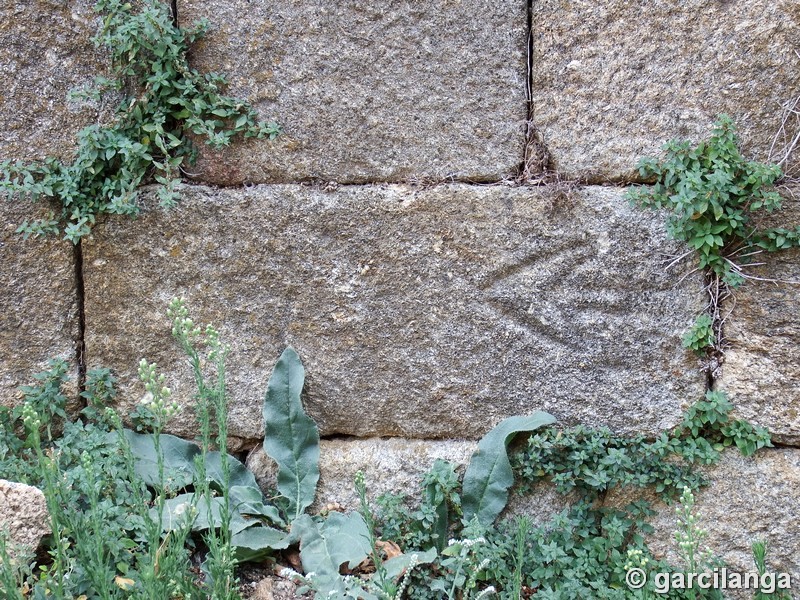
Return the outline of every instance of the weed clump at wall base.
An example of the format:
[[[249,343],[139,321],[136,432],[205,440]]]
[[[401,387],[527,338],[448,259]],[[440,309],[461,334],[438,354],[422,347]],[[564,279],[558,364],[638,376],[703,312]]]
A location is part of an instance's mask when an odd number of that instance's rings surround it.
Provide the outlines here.
[[[102,27],[93,41],[110,56],[110,78],[97,77],[94,88],[76,94],[96,98],[110,92],[123,96],[111,125],[92,125],[79,132],[76,151],[70,163],[50,158],[42,163],[27,164],[9,161],[0,164],[0,191],[9,196],[54,200],[60,207],[60,214],[51,212],[46,218],[25,221],[18,230],[23,236],[61,233],[75,244],[89,233],[98,215],[105,213],[134,215],[138,212],[137,187],[154,180],[159,186],[158,194],[161,206],[170,207],[179,199],[176,189],[183,167],[195,163],[197,152],[190,135],[194,135],[215,147],[226,146],[237,135],[275,138],[280,130],[275,123],[258,122],[257,114],[247,102],[224,95],[225,77],[214,73],[202,74],[190,67],[186,55],[190,45],[203,36],[208,23],[200,22],[185,30],[174,25],[167,3],[160,0],[125,2],[121,0],[98,0],[95,5]]]
[[[572,600],[576,598],[625,600],[652,596],[633,593],[625,585],[626,569],[635,566],[665,573],[704,568],[712,563],[692,514],[691,491],[705,484],[695,466],[717,462],[724,447],[735,445],[746,456],[771,443],[766,431],[730,417],[733,407],[722,392],[711,392],[687,410],[682,425],[655,440],[620,436],[608,430],[583,427],[555,429],[553,417],[545,413],[508,417],[483,437],[462,476],[455,465],[438,459],[423,479],[419,497],[414,502],[388,493],[370,507],[364,475],[356,476],[359,510],[313,515],[307,512],[315,497],[319,474],[319,432],[300,402],[306,372],[295,350],[286,348],[272,370],[264,400],[265,451],[277,464],[277,490],[266,499],[246,466],[225,452],[227,432],[225,365],[228,350],[214,327],[194,324],[183,301],[175,299],[168,309],[173,336],[188,358],[195,381],[199,437],[196,443],[163,433],[178,407],[156,366],[143,359],[138,368],[146,393],[131,417],[138,431],[126,429],[110,405],[115,401],[114,380],[107,368],[88,372],[81,419],[71,420],[65,410],[66,363],[57,360],[24,391],[24,403],[12,409],[0,408],[0,476],[43,488],[54,534],[48,544],[49,561],[31,564],[8,561],[8,543],[0,531],[0,581],[6,588],[2,600],[132,599],[240,600],[235,567],[244,560],[287,564],[286,550],[296,558],[281,574],[318,599],[389,600],[478,600],[492,596],[507,600],[525,598]],[[665,501],[681,496],[682,567],[657,562],[644,542],[653,510],[641,499],[619,508],[602,505],[609,490],[623,488],[653,489]],[[499,520],[515,480],[520,491],[543,480],[578,500],[546,523],[536,526],[527,519]],[[528,434],[527,444],[508,455],[513,437]],[[698,599],[675,592],[670,598]]]

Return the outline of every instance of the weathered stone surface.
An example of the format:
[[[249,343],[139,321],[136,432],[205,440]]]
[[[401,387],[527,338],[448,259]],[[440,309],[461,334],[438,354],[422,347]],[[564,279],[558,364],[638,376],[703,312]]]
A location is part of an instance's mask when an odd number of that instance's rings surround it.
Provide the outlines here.
[[[364,473],[368,498],[372,502],[383,493],[403,494],[408,497],[409,507],[418,504],[422,497],[422,478],[438,458],[455,464],[460,475],[464,472],[478,444],[473,440],[411,440],[399,438],[372,438],[364,439],[349,438],[343,439],[320,440],[320,476],[315,503],[308,510],[317,511],[335,503],[345,510],[358,510],[359,499],[354,486],[355,475],[359,470]],[[558,493],[552,485],[542,483],[526,494],[512,488],[503,517],[513,518],[525,514],[535,523],[544,523],[576,500],[575,496],[564,496]],[[261,445],[251,450],[246,462],[248,468],[254,473],[261,488],[268,494],[277,488],[277,466],[264,452]]]
[[[79,325],[73,249],[69,242],[53,239],[24,239],[14,231],[23,220],[40,216],[38,207],[28,202],[12,202],[0,201],[1,228],[0,233],[0,258],[3,266],[0,270],[0,344],[0,405],[12,406],[19,398],[18,386],[33,384],[32,375],[46,368],[49,358],[63,358],[76,365],[76,344],[79,337]],[[74,367],[72,387],[75,391],[77,367]]]
[[[50,533],[49,516],[44,495],[38,488],[19,483],[15,483],[0,479],[0,529],[8,532],[11,543],[11,551],[16,554],[15,547],[19,547],[29,551],[35,550],[39,544],[42,537]]]
[[[413,179],[495,179],[511,175],[523,157],[526,110],[526,3],[520,0],[481,0],[475,3],[441,0],[383,5],[350,0],[331,3],[320,0],[265,3],[238,1],[178,0],[178,15],[183,26],[205,17],[214,28],[192,53],[193,64],[201,70],[222,72],[232,81],[228,93],[249,100],[266,120],[278,120],[286,134],[276,143],[255,140],[237,145],[221,154],[203,148],[203,159],[194,171],[200,181],[222,184],[298,181],[312,179],[345,183]]]
[[[422,190],[403,186],[350,186],[331,193],[309,187],[285,185],[228,190],[185,188],[183,204],[172,212],[146,210],[136,222],[114,218],[104,221],[84,246],[88,362],[112,366],[120,377],[122,402],[134,402],[144,394],[134,375],[141,356],[157,361],[169,374],[174,396],[190,405],[192,377],[169,336],[165,310],[171,296],[185,295],[198,322],[214,321],[233,348],[228,360],[233,435],[253,441],[262,436],[261,402],[272,367],[286,343],[296,347],[307,369],[305,405],[325,435],[400,436],[423,438],[478,438],[506,416],[544,409],[566,423],[606,424],[619,431],[657,432],[677,424],[681,407],[704,394],[704,379],[679,339],[703,304],[702,277],[664,272],[663,254],[675,251],[657,218],[629,207],[619,189],[595,187],[564,192],[548,188],[447,185]],[[174,427],[187,435],[194,429],[188,418]]]
[[[635,165],[640,156],[657,156],[663,143],[673,138],[704,139],[710,134],[710,127],[719,113],[730,113],[740,127],[746,151],[764,160],[781,121],[781,104],[795,97],[800,86],[800,59],[794,54],[800,43],[800,6],[792,0],[760,0],[744,3],[715,0],[693,0],[681,3],[577,0],[543,0],[532,3],[534,44],[532,84],[534,122],[558,170],[568,176],[596,181],[636,178]]]
[[[744,269],[746,273],[765,280],[747,280],[727,303],[731,313],[726,321],[725,334],[728,341],[721,378],[716,387],[728,393],[739,417],[768,428],[776,441],[800,445],[800,364],[797,353],[800,336],[800,251],[793,250],[761,255],[755,258],[764,265]],[[800,203],[787,198],[782,211],[766,222],[767,226],[792,226],[800,224]]]
[[[6,0],[0,4],[0,74],[3,84],[0,94],[0,160],[34,160],[54,156],[67,159],[73,148],[75,136],[80,129],[96,120],[97,110],[68,102],[68,92],[73,88],[87,84],[99,73],[103,63],[91,42],[96,26],[91,0]]]
[[[354,488],[354,477],[359,470],[364,473],[368,497],[373,500],[382,493],[402,493],[419,500],[422,476],[432,467],[436,459],[446,460],[462,467],[467,465],[476,447],[475,441],[380,439],[382,438],[320,440],[320,477],[314,509],[319,509],[329,504],[338,504],[348,510],[358,510],[359,500]],[[276,489],[277,467],[260,446],[252,450],[247,460],[247,466],[256,476],[260,486],[265,490]]]
[[[283,578],[278,575],[270,575],[260,580],[247,584],[241,585],[240,592],[245,599],[250,600],[290,600],[303,599],[310,600],[314,598],[314,593],[301,594],[297,591],[299,586],[287,579]]]
[[[750,544],[757,540],[765,540],[768,546],[767,559],[770,571],[790,573],[795,587],[800,579],[800,542],[797,524],[800,519],[800,450],[787,448],[761,450],[752,457],[744,457],[736,450],[727,450],[718,465],[708,470],[710,485],[695,494],[696,512],[699,526],[708,531],[707,546],[726,563],[730,571],[755,572]],[[660,505],[658,514],[652,522],[655,530],[648,538],[648,542],[655,555],[677,565],[681,564],[674,539],[676,524],[675,507]],[[614,492],[606,499],[610,504],[623,503],[631,499]],[[753,598],[751,593],[742,597]]]

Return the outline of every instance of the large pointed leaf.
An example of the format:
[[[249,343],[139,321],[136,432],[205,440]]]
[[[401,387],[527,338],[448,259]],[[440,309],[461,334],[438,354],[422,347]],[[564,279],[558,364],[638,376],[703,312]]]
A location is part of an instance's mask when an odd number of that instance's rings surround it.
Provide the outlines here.
[[[434,506],[435,519],[431,525],[431,528],[436,550],[440,552],[446,547],[450,521],[450,513],[448,505],[448,499],[440,490],[440,486],[436,481],[446,480],[450,477],[455,477],[455,465],[442,459],[436,459],[426,478],[430,475],[435,479],[426,485],[423,491],[427,506]]]
[[[239,461],[232,456],[218,452],[209,452],[205,457],[206,476],[214,488],[221,491],[223,486],[222,460],[224,455],[229,467],[229,486],[227,490],[231,515],[231,527],[235,530],[242,530],[266,519],[278,525],[285,525],[278,511],[274,506],[263,503],[263,496],[253,474]],[[197,483],[197,461],[202,453],[197,445],[174,436],[162,434],[160,438],[160,448],[163,455],[164,477],[170,489],[182,489]],[[129,444],[135,461],[134,466],[136,471],[148,485],[157,487],[159,483],[157,456],[153,434],[139,434],[124,429],[124,434]],[[195,499],[195,493],[187,493],[166,501],[163,522],[165,530],[179,527],[185,518],[182,514],[185,508],[184,504],[196,504],[197,516],[193,526],[193,530],[203,530],[209,528],[208,505],[204,499]],[[219,527],[221,520],[219,514],[223,498],[217,497],[212,500],[211,518],[214,527]]]
[[[483,437],[471,459],[464,477],[462,503],[464,521],[469,522],[475,515],[481,524],[489,527],[504,508],[508,499],[508,489],[513,483],[513,474],[507,454],[507,444],[516,433],[532,431],[554,423],[556,419],[545,412],[537,412],[529,416],[515,416],[504,420]]]
[[[276,507],[263,503],[263,496],[259,488],[247,486],[232,486],[229,491],[229,501],[231,510],[244,515],[254,515],[266,517],[275,524],[283,526],[285,525]]]
[[[165,501],[162,523],[164,531],[182,528],[187,524],[187,519],[192,518],[192,531],[204,531],[212,527],[217,528],[221,527],[225,500],[221,497],[212,497],[210,507],[205,498],[197,498],[195,493],[186,493]],[[229,522],[230,531],[235,534],[248,528],[261,524],[261,520],[256,516],[245,515],[235,510],[231,510]],[[152,518],[157,518],[157,508],[153,507],[150,511]]]
[[[305,414],[300,398],[304,380],[304,369],[296,352],[288,346],[277,362],[270,378],[263,409],[265,429],[264,451],[278,464],[277,489],[288,500],[290,519],[295,520],[313,502],[319,475],[319,432],[313,420]]]

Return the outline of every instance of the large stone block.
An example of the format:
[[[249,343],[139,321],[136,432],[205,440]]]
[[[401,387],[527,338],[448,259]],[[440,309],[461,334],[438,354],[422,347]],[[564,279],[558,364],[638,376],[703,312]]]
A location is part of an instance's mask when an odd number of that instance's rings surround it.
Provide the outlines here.
[[[72,243],[55,239],[24,239],[14,231],[23,220],[42,216],[38,206],[26,201],[8,202],[0,199],[0,215],[3,219],[0,234],[0,258],[2,265],[0,272],[0,336],[0,405],[10,406],[18,401],[18,386],[33,384],[32,374],[44,369],[49,358],[64,358],[73,365],[71,393],[76,390],[76,345],[80,337],[74,257]]]
[[[90,83],[95,75],[99,75],[104,63],[90,41],[97,28],[91,0],[4,0],[0,5],[0,73],[3,83],[0,93],[0,160],[40,160],[50,156],[68,158],[74,147],[74,140],[78,130],[96,121],[98,109],[68,102],[68,94],[71,89]]]
[[[100,224],[84,245],[86,298],[87,353],[90,366],[112,366],[120,377],[123,402],[135,402],[144,392],[134,379],[139,358],[155,360],[169,373],[174,395],[190,405],[192,375],[169,338],[165,309],[171,296],[185,295],[198,321],[213,321],[233,348],[228,361],[233,435],[253,442],[262,436],[261,404],[272,367],[286,343],[296,347],[307,368],[305,405],[326,435],[478,438],[506,416],[546,409],[565,423],[606,424],[619,431],[655,433],[677,424],[682,406],[703,396],[705,379],[680,343],[680,336],[703,306],[702,276],[665,273],[663,256],[677,250],[653,215],[631,209],[619,189],[596,187],[568,190],[454,184],[422,189],[400,186],[348,186],[331,193],[307,186],[275,185],[238,189],[184,188],[182,205],[170,212],[147,209],[136,222],[112,217]],[[190,436],[193,425],[184,420],[174,430]]]
[[[364,474],[367,496],[371,503],[383,493],[406,495],[409,508],[416,506],[421,502],[423,490],[422,481],[424,476],[433,466],[436,460],[444,460],[455,465],[457,473],[462,477],[477,446],[476,441],[454,440],[429,440],[393,438],[343,439],[320,440],[320,475],[315,502],[308,510],[319,511],[332,504],[347,510],[359,510],[359,498],[354,485],[356,473],[360,471]],[[511,518],[521,515],[531,517],[537,523],[544,523],[577,499],[573,496],[561,496],[552,485],[537,484],[528,494],[513,489],[509,490],[509,500],[503,516]],[[277,465],[264,452],[261,445],[249,452],[246,463],[266,494],[277,488]]]
[[[718,387],[729,394],[739,417],[768,428],[776,441],[796,445],[800,443],[800,365],[797,360],[797,349],[800,344],[800,310],[797,285],[787,283],[749,282],[736,295],[732,314],[727,322],[726,333],[730,346],[726,351],[722,375]],[[796,281],[800,281],[800,251],[792,251],[768,257],[770,266],[761,271],[761,275]]]
[[[373,500],[383,493],[405,494],[419,501],[422,478],[438,458],[453,463],[463,471],[476,447],[474,441],[442,440],[415,440],[371,438],[367,439],[350,439],[320,440],[320,477],[315,505],[310,510],[319,510],[329,504],[337,504],[348,510],[358,510],[359,499],[354,486],[355,474],[360,471],[364,473],[368,499]],[[247,467],[254,472],[260,486],[266,491],[275,489],[277,485],[277,467],[260,446],[249,453]]]
[[[201,163],[193,170],[200,181],[222,184],[299,181],[313,179],[351,183],[419,179],[493,180],[511,175],[523,158],[526,111],[526,3],[521,0],[503,0],[367,3],[351,0],[332,3],[321,0],[266,3],[242,1],[178,0],[178,16],[183,27],[202,17],[209,20],[213,31],[193,49],[192,60],[197,69],[220,71],[232,81],[228,93],[251,101],[264,119],[279,121],[286,133],[278,142],[250,141],[218,153],[203,147]]]
[[[800,341],[800,250],[792,250],[775,253],[758,255],[754,260],[763,264],[744,269],[746,273],[758,279],[747,280],[726,304],[731,313],[725,324],[727,345],[721,378],[718,383],[718,388],[728,393],[739,417],[768,428],[776,441],[795,445],[800,444],[800,363],[796,357]],[[794,226],[800,223],[800,203],[787,198],[784,202],[784,209],[764,224],[774,226]]]
[[[729,113],[739,125],[747,153],[765,159],[781,122],[781,105],[797,95],[800,84],[800,59],[794,54],[800,43],[800,6],[792,0],[759,0],[743,3],[715,0],[692,0],[682,3],[620,0],[545,0],[532,2],[534,43],[532,85],[534,122],[559,172],[591,181],[636,179],[635,165],[641,156],[657,156],[663,143],[674,138],[705,139],[718,113]]]

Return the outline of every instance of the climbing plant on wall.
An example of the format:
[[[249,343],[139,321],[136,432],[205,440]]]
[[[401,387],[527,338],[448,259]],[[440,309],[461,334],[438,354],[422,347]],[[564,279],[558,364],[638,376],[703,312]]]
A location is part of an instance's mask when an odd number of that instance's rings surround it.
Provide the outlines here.
[[[702,354],[707,348],[720,349],[723,341],[718,305],[729,289],[735,289],[750,277],[746,271],[756,255],[800,246],[800,227],[758,228],[756,220],[760,213],[771,213],[781,208],[781,197],[773,186],[783,175],[780,166],[745,160],[741,153],[734,123],[728,115],[722,115],[716,120],[711,138],[694,146],[690,142],[673,140],[664,146],[665,156],[662,161],[646,157],[639,162],[639,173],[643,178],[655,180],[654,186],[633,188],[627,196],[631,202],[643,208],[668,210],[667,228],[671,237],[685,242],[698,253],[699,267],[709,275],[709,314],[700,315],[683,339],[684,346]]]
[[[24,235],[60,234],[75,243],[90,232],[99,214],[108,213],[132,215],[138,213],[137,190],[144,183],[157,183],[160,206],[171,207],[179,197],[176,188],[183,166],[194,164],[197,154],[195,139],[216,147],[227,146],[235,136],[276,138],[280,130],[276,123],[259,122],[254,109],[245,101],[225,95],[226,78],[216,73],[203,74],[190,67],[186,57],[189,46],[203,36],[209,24],[200,21],[188,28],[177,27],[166,3],[156,0],[144,0],[134,3],[117,0],[98,0],[95,4],[100,29],[93,41],[110,56],[109,77],[97,77],[91,89],[80,91],[79,96],[98,98],[105,94],[116,94],[120,99],[116,114],[108,124],[87,126],[79,133],[75,153],[68,162],[52,158],[36,163],[6,161],[0,165],[0,190],[9,196],[52,200],[61,208],[45,217],[24,222],[18,231]]]

